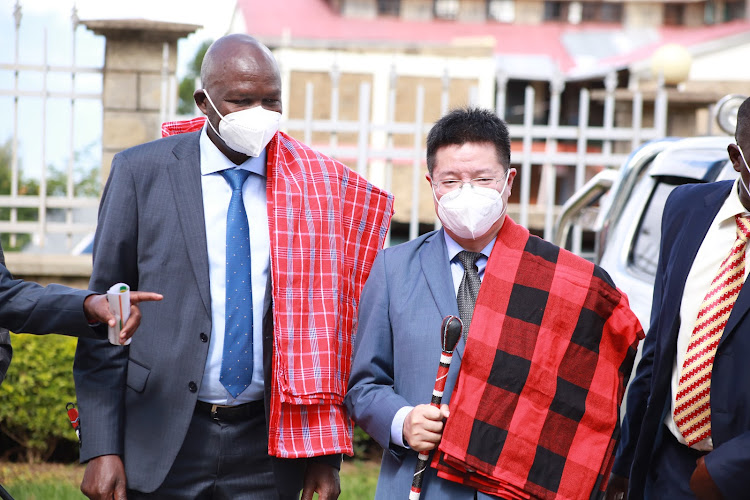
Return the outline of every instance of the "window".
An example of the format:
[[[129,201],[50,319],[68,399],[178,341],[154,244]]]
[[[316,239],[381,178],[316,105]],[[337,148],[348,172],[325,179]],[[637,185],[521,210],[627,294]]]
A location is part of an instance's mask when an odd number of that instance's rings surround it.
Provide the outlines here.
[[[400,16],[400,0],[377,0],[377,11],[378,15],[385,16]]]
[[[459,0],[434,0],[434,14],[436,18],[452,20],[458,18],[459,8]]]
[[[716,14],[716,4],[710,0],[706,2],[704,9],[704,24],[709,25],[717,23]]]
[[[726,22],[734,20],[745,19],[746,5],[745,1],[733,1],[725,3],[724,21]]]
[[[629,270],[653,283],[659,256],[661,232],[661,222],[664,205],[668,196],[677,185],[658,182],[653,190],[647,206],[644,211],[634,239],[629,257]]]
[[[609,2],[582,2],[582,9],[581,20],[585,22],[605,22],[618,23],[622,22],[622,4],[620,4]]]
[[[628,267],[633,273],[653,282],[658,261],[661,239],[661,227],[662,215],[667,198],[673,189],[680,185],[693,182],[710,182],[716,179],[729,169],[727,160],[723,156],[723,151],[685,149],[680,151],[675,151],[668,157],[670,164],[680,166],[686,177],[667,175],[653,176],[654,185],[647,203],[644,209],[633,239],[628,258]],[[633,190],[642,189],[648,185],[649,180],[645,177],[640,179]]]
[[[666,26],[680,26],[684,25],[685,11],[685,5],[678,3],[665,3],[664,6],[664,15],[663,24]]]
[[[621,23],[623,19],[623,5],[620,3],[605,2],[601,4],[599,20],[603,22]]]
[[[551,0],[547,0],[544,4],[544,21],[559,21],[563,19],[563,6],[561,1]]]
[[[515,5],[514,0],[489,0],[488,5],[488,18],[495,21],[508,23],[512,23],[515,19]]]
[[[585,22],[622,23],[623,19],[623,3],[595,1],[579,2],[581,1],[563,1],[547,0],[544,5],[544,21],[565,21],[571,24],[577,24]]]

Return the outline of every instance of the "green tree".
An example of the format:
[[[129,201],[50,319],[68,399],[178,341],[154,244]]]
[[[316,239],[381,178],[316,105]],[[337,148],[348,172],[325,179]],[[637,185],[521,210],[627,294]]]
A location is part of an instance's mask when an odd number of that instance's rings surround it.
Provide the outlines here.
[[[11,169],[12,157],[12,142],[9,137],[0,147],[0,195],[11,195],[12,173]],[[19,169],[18,190],[19,195],[37,195],[39,192],[39,184],[34,180],[24,179],[21,167],[21,160],[19,159],[18,165]],[[31,238],[29,234],[18,234],[15,247],[10,245],[10,234],[4,232],[0,237],[0,241],[5,250],[17,250],[22,248],[30,242]],[[38,209],[29,207],[17,208],[17,220],[22,221],[34,221],[38,220]],[[0,207],[0,220],[10,220],[11,209],[7,207]]]
[[[97,143],[90,143],[82,149],[74,152],[74,167],[73,171],[74,191],[74,197],[100,197],[101,189],[99,158],[94,154]],[[0,145],[0,195],[11,195],[12,173],[11,169],[12,155],[12,142],[10,138]],[[47,168],[46,183],[46,191],[48,196],[63,196],[67,194],[67,169],[50,164]],[[38,195],[40,191],[40,183],[38,179],[28,178],[23,174],[22,159],[19,159],[18,170],[18,194],[22,196],[27,195]],[[3,233],[0,237],[0,242],[5,250],[20,250],[30,242],[31,235],[22,233],[17,235],[16,245],[10,246],[10,233]],[[37,221],[39,217],[39,210],[34,207],[22,207],[16,209],[18,221]],[[11,211],[10,207],[0,207],[0,220],[10,220]]]
[[[194,105],[193,94],[195,90],[195,81],[200,75],[200,69],[206,52],[214,40],[206,40],[199,46],[193,59],[188,66],[188,71],[186,75],[180,82],[178,90],[179,98],[177,113],[183,115],[190,115],[194,114]]]
[[[75,197],[94,197],[98,198],[100,196],[102,187],[100,177],[100,160],[94,153],[98,143],[92,142],[80,150],[74,152],[73,183],[73,193]],[[67,168],[60,168],[54,165],[49,165],[47,169],[47,183],[46,190],[48,196],[65,196],[67,193]]]

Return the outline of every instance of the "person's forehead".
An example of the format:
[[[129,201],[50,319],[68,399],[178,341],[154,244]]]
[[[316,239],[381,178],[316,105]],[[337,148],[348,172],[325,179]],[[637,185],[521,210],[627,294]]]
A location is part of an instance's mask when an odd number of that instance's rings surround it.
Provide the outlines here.
[[[476,143],[452,144],[443,146],[437,149],[435,155],[435,167],[443,169],[463,166],[467,167],[492,169],[493,168],[501,167],[497,157],[497,153],[494,144],[482,142],[483,143]]]
[[[276,93],[280,92],[281,86],[281,81],[278,73],[271,68],[245,67],[236,67],[226,70],[223,74],[219,74],[213,80],[211,87],[223,92],[232,93]]]
[[[238,43],[222,49],[213,55],[215,61],[210,67],[213,79],[218,79],[236,76],[255,75],[267,74],[278,77],[278,67],[273,57],[260,47],[249,44],[240,44]]]

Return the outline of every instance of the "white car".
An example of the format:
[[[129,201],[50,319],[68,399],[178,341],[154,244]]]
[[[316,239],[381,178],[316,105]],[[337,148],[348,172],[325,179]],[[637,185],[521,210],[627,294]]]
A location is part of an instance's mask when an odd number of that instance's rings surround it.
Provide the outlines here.
[[[669,193],[677,186],[688,183],[707,182],[736,178],[738,174],[733,170],[726,148],[734,139],[728,136],[685,138],[668,138],[649,142],[632,153],[619,171],[605,170],[596,175],[563,206],[556,229],[554,243],[561,245],[566,242],[570,227],[596,200],[601,200],[598,216],[593,229],[598,233],[594,260],[609,273],[617,286],[627,294],[631,306],[646,331],[649,325],[654,277],[659,255],[662,212]]]

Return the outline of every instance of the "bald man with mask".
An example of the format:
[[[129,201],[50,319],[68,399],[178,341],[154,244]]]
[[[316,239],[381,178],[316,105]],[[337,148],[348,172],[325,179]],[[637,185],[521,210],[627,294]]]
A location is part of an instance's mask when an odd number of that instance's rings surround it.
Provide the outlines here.
[[[280,72],[270,50],[248,35],[230,35],[217,40],[207,51],[201,70],[202,86],[193,97],[207,120],[199,131],[175,135],[116,154],[102,201],[91,287],[97,291],[113,280],[134,282],[165,294],[160,315],[149,317],[142,326],[153,338],[142,343],[135,339],[128,351],[115,351],[99,341],[80,341],[74,366],[83,432],[81,460],[88,463],[81,489],[89,498],[252,499],[300,498],[336,499],[340,491],[338,474],[342,453],[351,453],[351,427],[343,403],[358,294],[392,215],[392,199],[347,168],[278,131],[282,109]],[[365,205],[347,205],[356,193],[367,195]],[[131,213],[120,209],[137,199],[137,209]],[[329,292],[352,289],[352,295]]]

